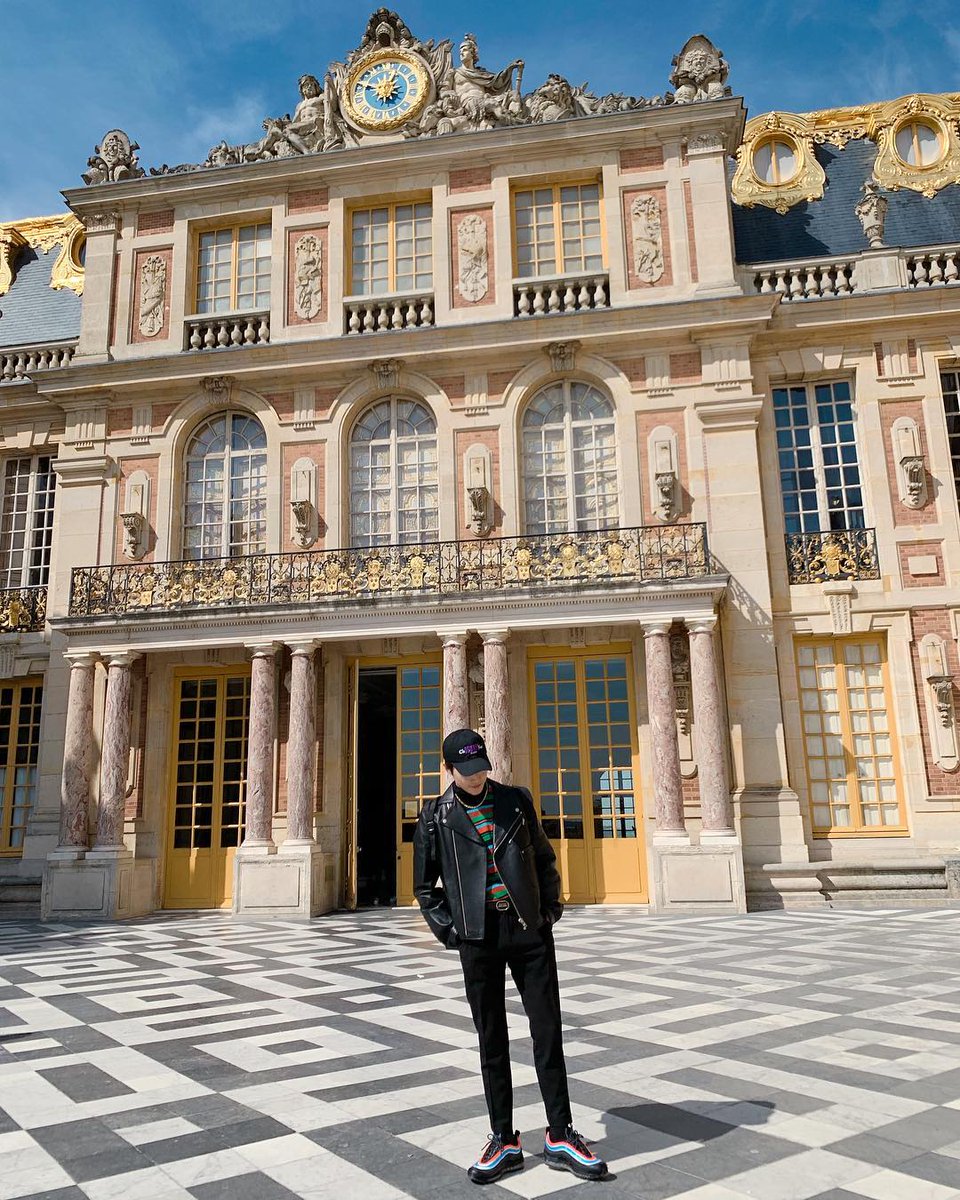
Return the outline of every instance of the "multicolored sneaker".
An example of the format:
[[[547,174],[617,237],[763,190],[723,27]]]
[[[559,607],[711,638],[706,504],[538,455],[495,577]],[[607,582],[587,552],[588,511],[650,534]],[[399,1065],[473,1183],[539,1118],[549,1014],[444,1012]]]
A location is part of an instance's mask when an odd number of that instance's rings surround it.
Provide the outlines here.
[[[479,1184],[493,1183],[508,1173],[523,1169],[524,1164],[519,1132],[517,1130],[510,1141],[492,1132],[479,1158],[467,1171],[470,1181]]]
[[[548,1166],[553,1169],[569,1171],[579,1178],[587,1180],[601,1180],[608,1174],[608,1168],[605,1162],[592,1153],[583,1138],[573,1126],[568,1126],[562,1139],[553,1140],[548,1128],[545,1137],[544,1158]]]

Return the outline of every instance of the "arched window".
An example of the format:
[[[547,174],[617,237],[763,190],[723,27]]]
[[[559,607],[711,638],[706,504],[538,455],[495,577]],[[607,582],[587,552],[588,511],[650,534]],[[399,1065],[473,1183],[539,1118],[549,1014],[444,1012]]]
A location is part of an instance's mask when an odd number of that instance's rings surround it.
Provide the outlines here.
[[[582,382],[563,381],[549,385],[533,397],[523,414],[521,437],[524,530],[529,534],[605,528],[619,524],[618,482],[615,417],[612,402],[596,389]]]
[[[224,412],[208,418],[195,432],[186,450],[183,551],[186,559],[202,559],[266,552],[267,457],[265,432],[259,421],[249,414]]]
[[[362,414],[354,427],[350,442],[350,545],[355,546],[388,545],[394,543],[416,543],[438,539],[437,437],[435,419],[424,405],[412,400],[394,397],[380,400]]]

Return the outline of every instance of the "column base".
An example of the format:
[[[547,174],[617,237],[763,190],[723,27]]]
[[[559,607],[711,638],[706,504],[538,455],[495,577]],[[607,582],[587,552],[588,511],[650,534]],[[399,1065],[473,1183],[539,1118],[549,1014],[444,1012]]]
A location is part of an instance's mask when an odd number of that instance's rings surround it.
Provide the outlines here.
[[[43,872],[41,900],[41,920],[77,919],[94,920],[117,920],[146,915],[154,911],[154,860],[137,859],[124,846],[81,851],[58,849],[48,855]]]
[[[237,916],[259,917],[274,916],[310,918],[331,910],[336,907],[334,855],[324,852],[315,842],[286,842],[269,854],[260,847],[252,848],[255,853],[243,853],[242,846],[235,857],[234,872],[233,913]]]
[[[672,844],[655,837],[652,847],[653,869],[653,910],[658,913],[700,913],[715,912],[746,913],[746,898],[741,847],[738,839],[731,837],[721,842],[715,839],[705,844]]]

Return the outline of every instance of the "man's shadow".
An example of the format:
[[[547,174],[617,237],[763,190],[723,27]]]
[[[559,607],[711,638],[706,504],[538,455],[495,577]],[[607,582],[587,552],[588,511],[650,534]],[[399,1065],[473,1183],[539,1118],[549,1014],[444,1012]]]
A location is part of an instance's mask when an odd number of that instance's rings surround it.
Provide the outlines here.
[[[742,1127],[764,1125],[770,1119],[777,1106],[768,1099],[731,1099],[718,1101],[691,1101],[689,1107],[652,1102],[641,1102],[607,1110],[601,1119],[611,1132],[606,1118],[613,1118],[642,1127],[647,1135],[643,1139],[644,1150],[655,1153],[658,1148],[666,1149],[676,1144],[677,1138],[688,1143],[690,1149],[723,1137]],[[590,1141],[591,1148],[600,1156],[605,1157],[605,1137]],[[622,1156],[622,1130],[615,1127],[617,1135],[615,1144],[618,1157]],[[602,1182],[615,1180],[617,1176],[611,1171]]]

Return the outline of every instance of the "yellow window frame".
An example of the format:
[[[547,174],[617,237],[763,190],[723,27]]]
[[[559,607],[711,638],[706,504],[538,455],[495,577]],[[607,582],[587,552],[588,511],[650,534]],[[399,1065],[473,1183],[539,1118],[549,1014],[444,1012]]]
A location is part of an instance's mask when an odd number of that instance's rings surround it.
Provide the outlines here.
[[[517,280],[548,278],[570,273],[573,268],[568,268],[564,256],[560,194],[563,188],[572,187],[596,186],[598,191],[597,200],[600,226],[601,268],[576,268],[583,271],[592,270],[606,271],[608,267],[606,224],[604,217],[604,195],[601,175],[567,177],[557,180],[528,180],[511,188],[511,225],[514,277]],[[556,268],[552,275],[543,276],[538,274],[521,277],[518,251],[517,228],[517,196],[526,193],[532,193],[551,188]]]
[[[21,858],[24,846],[12,846],[14,806],[16,786],[16,755],[23,702],[23,693],[26,688],[40,689],[39,700],[42,718],[43,689],[44,679],[38,675],[15,680],[2,680],[0,687],[12,689],[11,717],[6,740],[7,763],[3,788],[0,794],[0,858]],[[35,745],[38,757],[40,741],[40,718],[35,725]],[[38,781],[34,785],[34,801]]]
[[[902,783],[902,775],[890,678],[887,639],[874,633],[848,637],[794,638],[794,655],[800,723],[800,742],[804,759],[804,769],[807,782],[807,801],[813,838],[888,837],[909,837]],[[872,644],[879,648],[881,672],[899,816],[898,825],[877,826],[865,824],[853,748],[853,732],[843,649],[852,644]],[[847,802],[851,812],[851,826],[818,826],[814,819],[813,783],[803,719],[799,648],[815,649],[829,647],[833,652],[833,664],[837,671],[837,688],[843,755],[846,768]]]
[[[272,234],[272,222],[254,218],[234,225],[222,225],[196,230],[195,251],[193,257],[194,284],[193,289],[195,312],[200,315],[200,269],[201,241],[203,237],[229,231],[231,235],[230,307],[228,313],[261,311],[257,308],[238,310],[238,289],[239,235],[241,230],[253,228],[255,232],[254,245],[256,245],[256,231],[265,228]],[[217,313],[212,307],[204,316],[213,317],[227,313]],[[272,277],[273,257],[271,244],[270,273]],[[253,277],[256,282],[256,269]],[[254,286],[254,297],[257,292]]]
[[[397,209],[409,207],[415,210],[418,205],[428,205],[430,210],[431,231],[430,246],[430,267],[431,281],[428,289],[433,289],[434,257],[433,217],[434,213],[431,195],[422,194],[397,200],[369,200],[350,208],[345,226],[347,252],[349,295],[373,300],[379,297],[397,294],[396,214]],[[367,293],[354,291],[354,220],[357,215],[363,213],[371,214],[380,208],[387,211],[388,286],[386,292],[373,292]],[[414,275],[416,275],[416,240],[414,236]],[[422,290],[415,284],[414,291]]]

